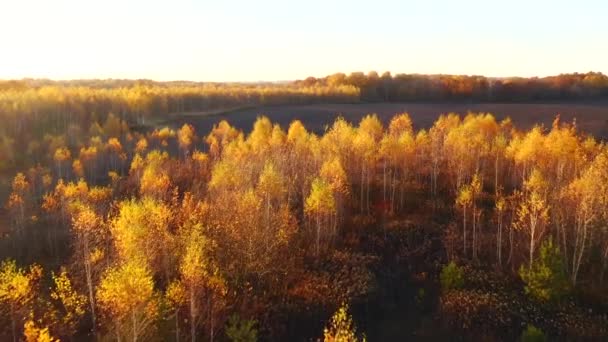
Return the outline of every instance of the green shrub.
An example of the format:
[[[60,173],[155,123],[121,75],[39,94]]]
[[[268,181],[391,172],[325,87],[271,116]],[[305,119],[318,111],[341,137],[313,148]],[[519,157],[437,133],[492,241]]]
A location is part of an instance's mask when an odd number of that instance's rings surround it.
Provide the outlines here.
[[[528,324],[526,330],[523,331],[521,337],[521,341],[524,342],[542,342],[546,341],[546,338],[543,332],[539,329],[532,325]]]
[[[416,302],[420,305],[425,301],[426,297],[426,290],[423,288],[419,288],[417,292],[416,298]]]
[[[569,284],[559,247],[554,245],[550,238],[541,245],[539,257],[533,261],[530,269],[522,265],[519,271],[520,276],[525,283],[525,293],[535,299],[544,302],[552,302],[557,301],[569,292]]]
[[[229,318],[226,328],[226,334],[229,340],[233,342],[257,342],[257,330],[255,327],[258,321],[254,320],[247,320],[241,319],[238,315],[234,314]]]
[[[464,285],[464,272],[462,268],[457,265],[452,260],[448,265],[444,266],[441,272],[440,277],[441,286],[444,291],[448,291],[454,289],[461,289]]]

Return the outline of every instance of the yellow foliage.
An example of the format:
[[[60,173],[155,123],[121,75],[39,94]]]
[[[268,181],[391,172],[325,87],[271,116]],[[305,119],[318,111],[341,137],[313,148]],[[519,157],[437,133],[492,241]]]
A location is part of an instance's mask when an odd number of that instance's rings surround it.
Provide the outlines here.
[[[101,222],[101,218],[89,207],[81,205],[72,219],[72,227],[77,233],[84,234],[94,232]]]
[[[90,187],[87,197],[88,202],[96,205],[108,202],[112,199],[112,195],[113,193],[111,188],[105,187],[96,186],[91,188]],[[114,179],[113,175],[109,175]],[[114,172],[115,178],[116,176]]]
[[[174,281],[169,284],[166,291],[165,296],[169,301],[174,308],[178,308],[182,305],[187,302],[187,295],[186,290],[183,285],[180,281]]]
[[[312,188],[310,193],[306,200],[305,205],[305,212],[310,215],[326,215],[334,213],[335,209],[335,202],[333,194],[330,186],[327,182],[320,178],[315,178],[312,183]]]
[[[226,120],[221,120],[218,124],[214,126],[210,133],[205,139],[206,142],[209,146],[209,153],[213,158],[217,158],[223,150],[226,145],[235,140],[242,138],[242,133],[241,133],[230,125]]]
[[[285,143],[287,138],[285,133],[280,126],[281,125],[275,124],[272,131],[271,137],[269,143],[271,147],[275,149],[279,149],[284,146]]]
[[[122,150],[122,146],[120,142],[117,138],[110,138],[108,141],[106,146],[108,151],[112,152],[113,153],[120,153]]]
[[[366,341],[365,336],[361,339],[358,338],[356,328],[348,311],[348,304],[343,304],[333,315],[329,324],[324,330],[324,335],[323,342],[351,342]]]
[[[21,206],[24,204],[24,200],[22,196],[14,192],[9,195],[9,198],[7,202],[7,208],[11,209],[20,207]]]
[[[104,255],[104,251],[98,248],[95,248],[94,250],[90,252],[88,260],[92,265],[95,265],[96,264],[103,259]]]
[[[44,188],[49,188],[51,186],[52,182],[52,176],[49,174],[44,174],[42,178],[42,181]]]
[[[458,205],[462,207],[468,207],[472,202],[473,196],[471,187],[468,185],[466,185],[461,188],[457,198],[456,201],[457,205]]]
[[[266,162],[263,170],[259,177],[259,180],[257,186],[258,191],[260,191],[263,196],[269,199],[274,199],[279,198],[285,192],[284,185],[284,180],[282,176],[278,171],[272,162]]]
[[[360,121],[359,126],[359,132],[364,133],[368,135],[376,142],[380,141],[382,137],[383,131],[383,126],[376,114],[371,114],[366,116]]]
[[[139,171],[139,170],[143,169],[144,165],[145,165],[144,160],[138,152],[133,158],[130,167],[130,174],[134,174],[134,173]]]
[[[207,154],[203,152],[196,150],[192,153],[192,160],[196,162],[201,165],[205,165],[208,162],[209,158]]]
[[[80,160],[76,159],[75,159],[72,164],[72,169],[74,173],[77,177],[84,177],[84,169]]]
[[[57,148],[54,153],[53,159],[58,162],[62,162],[70,159],[71,157],[71,155],[70,150],[64,147],[60,147],[62,148]]]
[[[287,137],[287,142],[294,146],[301,145],[305,144],[308,137],[308,133],[302,122],[298,120],[293,120],[288,128]]]
[[[157,198],[163,198],[168,192],[171,186],[171,182],[169,177],[166,173],[165,170],[161,169],[159,165],[153,164],[148,164],[145,168],[142,176],[140,182],[140,193],[144,196],[148,195]]]
[[[243,174],[243,169],[230,162],[222,160],[215,164],[212,171],[212,175],[209,184],[209,189],[215,191],[221,192],[226,191],[233,191],[237,189],[241,189],[244,186],[247,179]]]
[[[178,138],[178,142],[181,149],[187,150],[192,144],[194,140],[195,136],[195,132],[193,126],[188,124],[184,124],[181,129],[179,129],[177,134]]]
[[[160,141],[162,146],[167,146],[168,144],[168,139],[171,138],[175,137],[176,134],[174,130],[173,130],[168,127],[163,127],[163,128],[159,130],[157,129],[152,132],[151,136],[155,139],[159,141]]]
[[[17,173],[12,182],[12,186],[13,192],[22,194],[27,190],[28,190],[30,185],[25,176],[23,173]]]
[[[119,213],[114,219],[111,224],[110,230],[114,239],[114,243],[121,260],[136,260],[141,261],[152,267],[158,265],[161,251],[167,248],[172,238],[168,231],[169,222],[172,216],[171,209],[164,204],[150,198],[145,198],[140,201],[130,200],[119,203]]]
[[[349,193],[349,186],[347,176],[345,171],[339,159],[337,157],[332,159],[324,162],[321,168],[320,173],[320,177],[330,185],[332,191],[337,194],[346,195]]]
[[[80,294],[74,289],[65,269],[62,269],[59,274],[53,274],[52,276],[55,288],[51,289],[50,296],[61,307],[61,311],[58,315],[59,323],[64,329],[66,334],[73,335],[76,331],[77,325],[82,316],[85,314],[86,298],[85,296]]]
[[[97,300],[103,312],[114,321],[116,326],[123,326],[124,335],[131,334],[131,339],[135,340],[139,336],[144,335],[149,330],[150,324],[156,320],[159,314],[158,298],[154,288],[154,282],[151,273],[145,265],[135,260],[131,260],[119,266],[108,269],[103,276],[97,289]]]
[[[120,119],[116,117],[113,113],[109,113],[107,118],[103,126],[103,132],[109,137],[118,137],[122,134],[121,133],[123,127]]]
[[[37,327],[35,323],[30,318],[24,325],[24,334],[25,342],[58,342],[61,340],[53,338],[50,334],[48,327],[42,328]]]
[[[254,124],[252,132],[248,135],[247,141],[251,146],[253,151],[256,153],[260,153],[265,151],[269,144],[272,134],[273,126],[269,119],[265,116],[261,116],[257,118]]]
[[[145,137],[141,137],[137,142],[135,147],[135,151],[137,154],[141,154],[145,152],[146,151],[148,147],[148,143]]]
[[[42,274],[42,268],[37,265],[31,265],[28,272],[23,269],[16,266],[15,260],[5,260],[0,265],[0,308],[5,308],[10,311],[12,324],[18,325],[22,324],[23,320],[27,318],[27,313],[33,310],[32,306],[37,292],[37,286]]]
[[[389,134],[395,137],[398,137],[405,133],[410,133],[408,134],[413,135],[413,127],[411,119],[408,113],[404,113],[397,115],[392,118],[388,128]]]

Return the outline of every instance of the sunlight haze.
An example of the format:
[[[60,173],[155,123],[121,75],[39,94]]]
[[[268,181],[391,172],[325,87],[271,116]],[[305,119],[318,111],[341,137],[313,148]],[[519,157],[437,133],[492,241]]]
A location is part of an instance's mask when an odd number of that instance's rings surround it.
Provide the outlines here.
[[[511,1],[507,2],[469,1],[326,1],[315,0],[302,2],[270,1],[79,1],[71,0],[49,1],[5,1],[0,2],[0,29],[2,40],[0,47],[0,79],[18,79],[26,77],[60,79],[95,78],[145,78],[158,80],[231,81],[273,81],[301,79],[311,76],[319,77],[336,72],[371,71],[399,73],[446,74],[473,74],[491,76],[542,76],[573,72],[608,72],[608,46],[606,42],[608,5],[603,1]]]

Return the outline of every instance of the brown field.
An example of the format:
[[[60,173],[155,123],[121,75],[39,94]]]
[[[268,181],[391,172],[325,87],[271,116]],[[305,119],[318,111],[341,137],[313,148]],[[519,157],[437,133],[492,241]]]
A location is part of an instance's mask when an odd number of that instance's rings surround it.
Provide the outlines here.
[[[536,124],[542,124],[549,128],[556,114],[561,114],[562,120],[569,121],[576,119],[577,125],[581,130],[603,139],[608,138],[608,103],[586,104],[578,103],[526,104],[508,104],[480,103],[476,104],[456,103],[366,103],[362,104],[335,104],[268,106],[253,108],[236,109],[224,112],[206,113],[189,113],[176,115],[168,124],[176,127],[188,123],[193,124],[199,134],[207,134],[214,125],[225,118],[234,126],[248,132],[259,115],[266,115],[274,122],[286,128],[290,122],[297,119],[302,121],[309,130],[320,133],[340,115],[352,123],[357,123],[365,114],[376,113],[383,122],[387,123],[394,114],[405,112],[409,113],[417,129],[430,127],[440,114],[453,112],[461,114],[465,114],[470,111],[475,112],[486,112],[493,113],[498,120],[508,117],[512,119],[519,128],[529,128]]]

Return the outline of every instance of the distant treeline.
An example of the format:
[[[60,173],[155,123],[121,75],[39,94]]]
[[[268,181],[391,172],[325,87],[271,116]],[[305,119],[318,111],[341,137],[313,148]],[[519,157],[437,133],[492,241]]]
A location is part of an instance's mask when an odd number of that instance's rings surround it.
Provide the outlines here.
[[[164,118],[171,113],[227,110],[247,106],[324,103],[353,103],[361,101],[444,101],[501,102],[598,100],[608,99],[608,77],[600,73],[568,74],[542,78],[490,78],[478,76],[400,74],[393,76],[387,72],[380,76],[375,72],[368,73],[354,72],[349,75],[338,73],[322,78],[310,77],[304,80],[280,83],[206,83],[182,81],[168,82],[157,82],[149,80],[82,80],[60,81],[33,79],[0,81],[0,170],[14,164],[16,146],[32,149],[31,142],[67,133],[71,137],[82,136],[95,131],[97,126],[106,124],[111,116],[131,126],[147,124],[151,118]]]
[[[0,81],[0,159],[6,159],[6,153],[1,152],[15,146],[26,146],[33,139],[38,139],[49,134],[55,135],[70,132],[76,133],[89,130],[94,126],[106,122],[110,113],[131,125],[147,124],[150,118],[164,118],[170,113],[209,111],[239,107],[265,105],[355,102],[359,101],[359,91],[355,86],[343,85],[330,86],[324,85],[307,86],[290,83],[278,84],[271,83],[255,84],[233,83],[157,82],[145,80],[82,80],[70,81],[22,80],[20,81]]]
[[[540,78],[536,77],[528,78],[517,77],[509,78],[492,78],[481,76],[400,74],[392,76],[390,72],[385,72],[380,76],[377,72],[373,71],[367,74],[360,72],[354,72],[349,75],[338,73],[322,78],[310,77],[301,81],[295,81],[298,86],[336,86],[349,85],[360,89],[361,101],[388,101],[392,102],[407,101],[465,101],[488,102],[520,102],[543,101],[570,101],[575,100],[608,99],[608,76],[597,72],[565,74]]]

